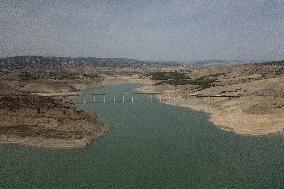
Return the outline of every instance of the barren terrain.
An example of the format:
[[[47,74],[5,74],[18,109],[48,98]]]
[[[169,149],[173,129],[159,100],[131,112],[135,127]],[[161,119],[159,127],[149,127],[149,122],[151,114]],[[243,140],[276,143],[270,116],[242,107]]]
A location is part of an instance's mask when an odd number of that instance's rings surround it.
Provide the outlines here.
[[[67,95],[78,95],[80,89],[99,85],[103,79],[95,70],[91,71],[89,70],[85,71],[79,68],[75,69],[65,68],[55,69],[49,67],[39,70],[32,68],[20,69],[12,68],[0,70],[0,84],[1,88],[0,95],[0,144],[8,144],[27,145],[37,147],[62,148],[73,148],[84,147],[92,141],[100,137],[109,132],[111,128],[97,120],[96,116],[78,108],[73,102],[73,96]]]
[[[144,80],[152,79],[156,84],[142,87],[140,90],[146,92],[161,92],[163,95],[162,99],[166,103],[180,106],[189,107],[193,109],[210,113],[210,120],[221,129],[234,132],[243,135],[256,135],[279,134],[283,135],[284,131],[284,61],[258,64],[234,65],[208,66],[179,71],[177,72],[183,74],[188,78],[175,80],[167,79],[157,80],[153,79],[153,75],[146,74],[141,78]],[[209,97],[211,95],[241,96],[240,98],[214,97]],[[195,97],[189,95],[207,95],[208,97]],[[176,72],[175,69],[170,71]],[[174,82],[178,84],[171,84]],[[171,98],[169,101],[169,94]]]
[[[64,59],[47,59],[51,63],[43,63],[46,59],[25,57],[19,57],[16,63],[14,58],[0,62],[0,144],[7,144],[28,145],[38,147],[65,148],[73,148],[82,147],[109,132],[111,128],[97,120],[96,116],[76,107],[73,102],[74,95],[80,95],[80,89],[102,85],[128,83],[140,83],[144,86],[138,90],[145,92],[158,92],[162,94],[162,102],[174,105],[182,106],[210,113],[210,120],[217,126],[222,129],[243,135],[256,135],[279,134],[283,135],[284,131],[284,61],[253,64],[211,65],[184,65],[176,66],[139,63],[139,67],[130,63],[124,64],[122,59],[121,66],[102,67],[91,64],[68,62]],[[59,61],[55,65],[54,61]],[[108,63],[103,61],[103,65]],[[22,64],[26,65],[25,69]]]

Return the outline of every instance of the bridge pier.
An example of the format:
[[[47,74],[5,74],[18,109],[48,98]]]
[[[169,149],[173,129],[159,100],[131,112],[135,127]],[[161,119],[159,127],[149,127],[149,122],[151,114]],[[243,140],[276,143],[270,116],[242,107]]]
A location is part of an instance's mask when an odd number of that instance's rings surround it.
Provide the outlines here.
[[[96,96],[94,95],[93,101],[96,102]]]
[[[152,94],[151,93],[150,97],[151,103],[153,99]]]
[[[86,104],[86,99],[84,95],[83,99],[83,103]]]
[[[114,95],[114,98],[113,102],[116,103],[116,97]]]
[[[122,97],[122,101],[124,104],[125,100],[125,95],[123,93]]]
[[[106,96],[104,94],[104,103],[106,103]]]
[[[135,96],[131,95],[131,100],[132,104],[134,101],[134,97]]]

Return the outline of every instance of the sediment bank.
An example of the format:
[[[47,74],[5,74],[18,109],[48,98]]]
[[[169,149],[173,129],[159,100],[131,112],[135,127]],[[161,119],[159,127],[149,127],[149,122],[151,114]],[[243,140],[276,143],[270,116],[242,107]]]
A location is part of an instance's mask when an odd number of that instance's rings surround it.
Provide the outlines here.
[[[158,92],[163,94],[162,101],[170,105],[185,107],[195,110],[200,111],[206,112],[210,114],[210,121],[220,129],[242,135],[247,135],[258,136],[275,134],[280,135],[284,135],[284,112],[282,111],[269,112],[268,108],[265,113],[259,113],[259,109],[249,112],[247,111],[254,105],[260,103],[273,103],[276,101],[284,101],[283,98],[268,97],[270,96],[260,97],[251,95],[236,99],[215,98],[184,98],[185,94],[177,87],[166,86],[154,86],[155,82],[148,79],[139,79],[138,77],[130,78],[124,78],[124,80],[133,83],[140,83],[145,85],[137,90],[143,92]],[[169,92],[172,97],[170,101],[167,99]],[[270,82],[274,83],[278,81],[275,79]]]

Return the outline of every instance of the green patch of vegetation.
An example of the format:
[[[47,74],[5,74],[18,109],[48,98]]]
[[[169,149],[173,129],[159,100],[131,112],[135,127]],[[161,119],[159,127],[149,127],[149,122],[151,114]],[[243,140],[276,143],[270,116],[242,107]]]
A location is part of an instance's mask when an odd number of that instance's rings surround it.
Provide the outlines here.
[[[191,80],[193,79],[186,80],[182,79],[174,80],[169,80],[164,82],[160,82],[159,84],[166,83],[166,84],[175,85],[185,85],[187,84],[196,85],[200,88],[198,89],[203,89],[211,87],[216,80],[216,79],[199,78],[195,79]]]
[[[172,72],[155,72],[153,73],[148,74],[145,76],[151,76],[151,79],[153,80],[157,80],[161,81],[156,84],[157,85],[165,84],[174,85],[188,85],[186,84],[194,85],[198,86],[199,90],[203,89],[208,88],[214,85],[214,82],[218,81],[216,77],[224,74],[213,74],[209,75],[194,79],[192,79],[189,77],[184,74],[186,73]]]

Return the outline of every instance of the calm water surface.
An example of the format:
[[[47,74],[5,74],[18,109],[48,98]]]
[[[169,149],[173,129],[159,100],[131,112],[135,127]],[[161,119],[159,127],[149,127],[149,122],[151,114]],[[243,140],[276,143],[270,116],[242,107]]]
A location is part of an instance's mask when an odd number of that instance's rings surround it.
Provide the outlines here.
[[[130,97],[126,96],[127,103],[92,103],[82,104],[82,96],[77,99],[78,105],[90,111],[95,111],[100,119],[112,125],[113,129],[110,134],[95,142],[84,149],[60,151],[9,146],[0,146],[0,188],[69,188],[96,188],[100,189],[121,188],[125,189],[144,188],[198,188],[212,188],[216,189],[229,188],[255,189],[266,188],[284,188],[284,139],[277,137],[244,137],[219,130],[208,122],[208,114],[192,111],[183,108],[166,105],[158,102],[149,103],[149,97],[141,95],[135,98],[136,103],[130,103]],[[104,87],[83,91],[87,93],[96,93],[106,92],[110,94],[130,93],[137,85],[121,85]],[[112,96],[108,95],[106,101],[111,101]],[[103,102],[102,97],[97,97],[97,101]]]

